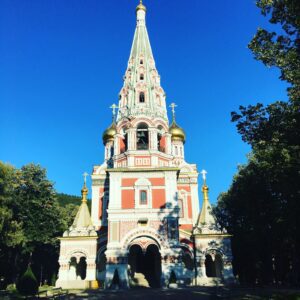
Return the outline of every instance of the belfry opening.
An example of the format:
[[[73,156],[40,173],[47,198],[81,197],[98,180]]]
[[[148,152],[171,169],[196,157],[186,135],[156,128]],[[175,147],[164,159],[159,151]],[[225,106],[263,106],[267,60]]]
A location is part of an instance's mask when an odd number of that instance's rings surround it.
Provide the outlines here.
[[[158,248],[155,244],[150,244],[146,249],[137,244],[133,244],[129,250],[128,262],[129,268],[129,272],[131,287],[147,287],[156,288],[160,287],[161,275],[161,256]]]

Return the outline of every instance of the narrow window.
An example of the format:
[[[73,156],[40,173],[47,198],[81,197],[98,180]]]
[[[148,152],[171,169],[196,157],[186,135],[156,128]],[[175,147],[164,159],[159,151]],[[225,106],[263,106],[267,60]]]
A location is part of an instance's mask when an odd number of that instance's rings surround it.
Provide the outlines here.
[[[158,133],[157,136],[157,147],[159,151],[164,152],[161,146],[161,139],[162,137],[160,133]]]
[[[140,74],[140,80],[144,80],[144,75],[142,74]]]
[[[144,92],[141,92],[139,95],[139,101],[140,103],[144,103],[145,101],[145,96]]]
[[[146,205],[147,203],[147,191],[143,190],[141,190],[140,193],[140,204],[142,205]]]
[[[143,64],[143,60],[141,58],[140,62],[141,66]]]
[[[178,148],[179,147],[175,146],[175,154],[177,157],[178,153]]]

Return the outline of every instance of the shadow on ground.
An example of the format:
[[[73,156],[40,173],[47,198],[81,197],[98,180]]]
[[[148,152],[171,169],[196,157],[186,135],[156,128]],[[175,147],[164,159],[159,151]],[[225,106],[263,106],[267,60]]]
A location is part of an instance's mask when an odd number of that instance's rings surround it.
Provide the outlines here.
[[[75,292],[70,291],[69,295],[63,299],[118,299],[131,299],[151,300],[166,299],[175,300],[180,299],[191,300],[195,299],[200,300],[226,299],[241,300],[246,300],[250,299],[259,300],[300,300],[300,290],[277,289],[267,288],[245,288],[235,287],[231,288],[225,287],[196,287],[192,288],[172,289],[157,289],[143,288],[127,290],[109,291],[98,290]]]

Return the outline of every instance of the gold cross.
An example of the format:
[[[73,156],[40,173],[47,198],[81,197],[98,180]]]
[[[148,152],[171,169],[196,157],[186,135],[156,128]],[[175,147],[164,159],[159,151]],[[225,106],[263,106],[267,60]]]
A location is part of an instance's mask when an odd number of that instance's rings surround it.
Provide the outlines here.
[[[173,121],[175,121],[175,107],[176,107],[178,106],[174,103],[172,103],[168,106],[170,107],[172,111]]]
[[[86,184],[86,179],[89,174],[86,172],[83,173],[84,181],[85,186]]]
[[[201,172],[204,183],[205,185],[206,183],[206,177],[207,171],[203,169]]]

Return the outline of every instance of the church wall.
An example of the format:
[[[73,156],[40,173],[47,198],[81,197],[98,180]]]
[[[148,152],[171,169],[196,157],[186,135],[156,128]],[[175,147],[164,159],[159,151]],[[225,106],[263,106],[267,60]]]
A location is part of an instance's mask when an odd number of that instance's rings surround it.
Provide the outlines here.
[[[187,230],[191,231],[193,228],[193,224],[180,224],[179,227],[180,229]]]
[[[132,190],[122,190],[122,194],[121,192],[122,198],[122,209],[133,209],[135,206],[135,192],[132,188]]]
[[[165,207],[166,201],[165,193],[165,189],[153,189],[152,192],[152,202],[153,208],[158,208],[160,209]]]
[[[122,187],[129,187],[129,186],[133,187],[136,180],[138,180],[138,178],[123,178],[122,181]]]
[[[163,186],[165,183],[165,179],[163,178],[149,178],[149,180],[153,186]]]

